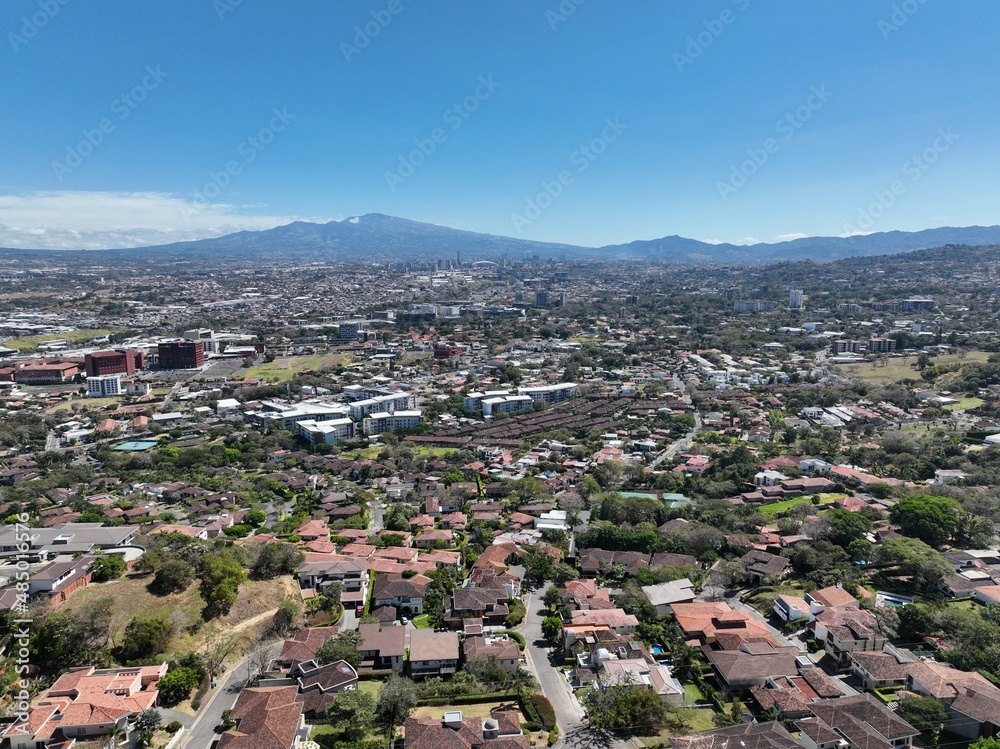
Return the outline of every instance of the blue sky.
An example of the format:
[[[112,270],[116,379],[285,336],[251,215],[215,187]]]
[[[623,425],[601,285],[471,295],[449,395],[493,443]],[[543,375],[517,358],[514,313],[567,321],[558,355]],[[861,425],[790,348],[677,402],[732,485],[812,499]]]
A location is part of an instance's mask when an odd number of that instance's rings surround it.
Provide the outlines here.
[[[224,233],[239,227],[265,227],[299,218],[326,220],[378,212],[478,231],[593,246],[677,234],[709,241],[773,241],[779,237],[1000,223],[998,123],[1000,119],[1000,5],[992,0],[905,0],[709,0],[610,2],[606,0],[457,1],[379,0],[172,0],[163,3],[71,0],[6,0],[0,7],[0,93],[8,114],[0,131],[0,246],[119,246]]]

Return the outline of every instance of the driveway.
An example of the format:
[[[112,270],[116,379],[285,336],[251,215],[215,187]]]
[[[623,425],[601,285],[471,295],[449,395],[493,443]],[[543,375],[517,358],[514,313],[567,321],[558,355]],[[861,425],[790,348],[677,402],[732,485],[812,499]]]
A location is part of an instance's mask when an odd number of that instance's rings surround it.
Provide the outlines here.
[[[535,675],[544,694],[552,704],[561,736],[555,747],[570,747],[574,749],[588,749],[595,747],[602,749],[633,749],[631,742],[594,730],[584,720],[584,711],[560,669],[554,667],[550,659],[550,647],[542,636],[541,624],[544,614],[544,604],[532,594],[524,600],[527,612],[524,624],[520,631],[526,641],[525,652],[529,668]],[[563,659],[559,658],[560,666]]]

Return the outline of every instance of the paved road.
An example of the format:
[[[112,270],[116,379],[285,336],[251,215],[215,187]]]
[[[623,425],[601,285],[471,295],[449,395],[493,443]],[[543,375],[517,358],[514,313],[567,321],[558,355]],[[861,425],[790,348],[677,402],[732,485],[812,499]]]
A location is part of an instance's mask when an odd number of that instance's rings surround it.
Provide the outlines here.
[[[690,445],[702,428],[701,416],[696,409],[692,411],[695,421],[694,428],[681,438],[670,445],[658,454],[648,467],[653,470],[663,461],[674,457],[677,453],[686,448]],[[680,393],[683,400],[686,404],[691,405],[692,401],[691,397],[680,378],[674,377],[674,384]]]
[[[539,598],[529,595],[525,600],[527,614],[521,632],[526,641],[526,654],[529,667],[535,675],[545,695],[553,705],[561,737],[554,747],[568,747],[572,749],[634,749],[631,743],[591,729],[584,719],[584,712],[561,671],[553,666],[549,657],[550,649],[542,635],[541,622],[544,617],[544,606]]]
[[[382,504],[376,500],[369,501],[370,514],[369,533],[377,533],[384,529],[384,522],[385,510]]]
[[[183,745],[185,749],[208,749],[219,736],[215,731],[216,727],[221,724],[223,711],[232,708],[241,690],[246,684],[248,675],[247,658],[234,666],[221,685],[208,692],[199,713],[186,737]],[[270,657],[275,657],[280,653],[281,641],[270,644]]]

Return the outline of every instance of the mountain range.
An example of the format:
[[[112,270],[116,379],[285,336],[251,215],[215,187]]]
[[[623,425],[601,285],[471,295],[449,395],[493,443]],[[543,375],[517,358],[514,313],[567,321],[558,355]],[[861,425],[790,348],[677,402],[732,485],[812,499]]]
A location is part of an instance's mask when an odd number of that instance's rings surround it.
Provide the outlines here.
[[[543,258],[591,260],[626,260],[650,262],[698,264],[763,264],[799,260],[830,261],[850,257],[892,254],[949,245],[983,246],[1000,243],[1000,226],[955,228],[945,227],[913,232],[895,231],[845,237],[805,237],[782,242],[747,245],[713,244],[677,236],[595,248],[535,241],[466,231],[377,214],[325,223],[295,222],[268,230],[244,231],[213,238],[149,247],[109,250],[67,251],[2,249],[0,253],[3,257],[43,254],[111,254],[125,258],[146,256],[162,259],[307,260],[355,261],[359,259],[431,260],[456,257],[460,252],[464,259],[522,258],[537,255]]]

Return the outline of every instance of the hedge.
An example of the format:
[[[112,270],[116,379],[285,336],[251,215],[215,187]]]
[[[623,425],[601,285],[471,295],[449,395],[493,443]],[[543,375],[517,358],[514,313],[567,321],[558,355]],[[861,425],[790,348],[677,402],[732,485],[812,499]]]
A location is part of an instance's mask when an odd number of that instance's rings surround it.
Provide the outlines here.
[[[555,712],[549,700],[543,694],[534,694],[529,698],[529,702],[532,706],[544,730],[551,731],[556,725],[556,719]]]
[[[516,692],[498,692],[494,693],[486,693],[455,696],[433,697],[418,699],[417,706],[438,706],[468,704],[474,704],[488,702],[494,702],[512,700],[518,698]]]
[[[504,630],[500,633],[507,635],[509,639],[511,639],[518,643],[519,647],[523,650],[526,646],[526,641],[523,635],[515,631],[509,630]]]

